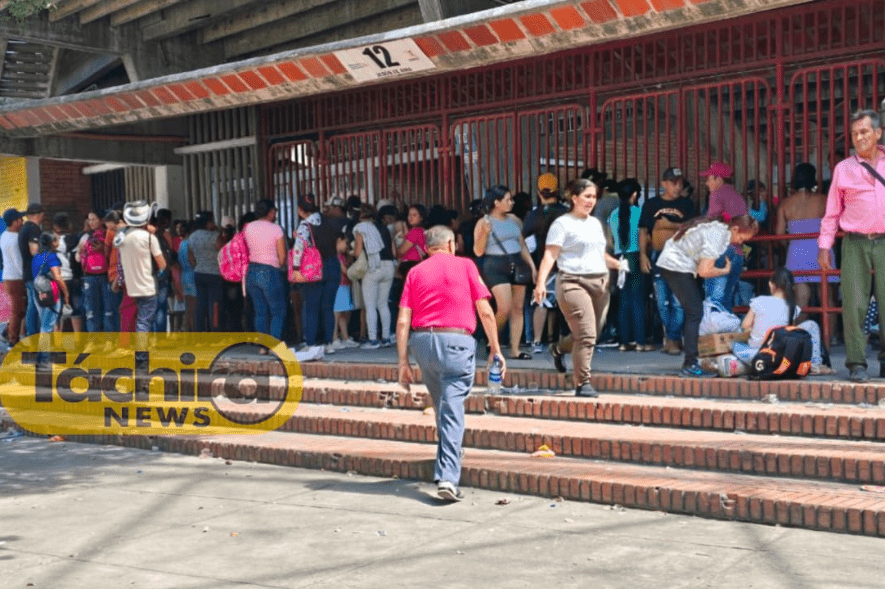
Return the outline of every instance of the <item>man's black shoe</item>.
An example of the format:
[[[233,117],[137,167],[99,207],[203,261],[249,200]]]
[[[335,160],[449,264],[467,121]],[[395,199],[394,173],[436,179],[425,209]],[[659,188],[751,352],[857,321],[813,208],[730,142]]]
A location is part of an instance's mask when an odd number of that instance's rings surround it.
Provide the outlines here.
[[[550,348],[550,352],[553,360],[554,365],[557,371],[561,373],[566,373],[566,368],[564,362],[564,355],[559,349],[558,344],[551,344]]]
[[[590,383],[584,383],[579,386],[576,390],[576,397],[585,397],[594,398],[599,396],[599,394]]]

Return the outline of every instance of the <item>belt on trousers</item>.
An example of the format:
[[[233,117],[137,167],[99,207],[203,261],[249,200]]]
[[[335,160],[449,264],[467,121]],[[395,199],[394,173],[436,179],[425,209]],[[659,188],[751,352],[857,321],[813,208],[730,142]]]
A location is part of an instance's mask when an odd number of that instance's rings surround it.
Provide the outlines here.
[[[885,233],[871,233],[867,234],[863,233],[850,232],[849,234],[853,237],[866,239],[871,240],[876,240],[880,239],[885,238]]]
[[[412,330],[418,332],[444,333],[459,334],[468,336],[472,335],[469,331],[463,328],[451,327],[417,327]]]

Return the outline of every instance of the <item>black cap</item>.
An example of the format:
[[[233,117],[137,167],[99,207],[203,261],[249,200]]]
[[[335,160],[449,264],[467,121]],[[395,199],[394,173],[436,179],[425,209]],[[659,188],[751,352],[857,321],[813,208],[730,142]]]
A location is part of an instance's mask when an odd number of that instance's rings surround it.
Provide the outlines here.
[[[3,220],[6,225],[9,226],[14,222],[24,216],[23,213],[13,208],[4,211],[3,216]]]
[[[38,203],[30,203],[26,210],[26,214],[29,215],[38,214],[43,212],[42,206]]]
[[[666,181],[674,181],[683,178],[683,173],[681,169],[677,167],[670,167],[664,171],[662,179]]]
[[[348,211],[357,212],[359,211],[362,203],[359,196],[352,196],[347,199],[346,203],[346,207]]]

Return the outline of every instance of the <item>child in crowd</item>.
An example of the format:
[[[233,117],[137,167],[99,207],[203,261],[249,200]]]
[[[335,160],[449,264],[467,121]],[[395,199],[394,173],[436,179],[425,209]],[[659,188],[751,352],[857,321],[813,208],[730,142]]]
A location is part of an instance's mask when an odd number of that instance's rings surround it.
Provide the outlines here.
[[[339,234],[336,243],[337,256],[341,267],[341,280],[337,291],[333,309],[335,321],[335,332],[333,336],[331,346],[332,350],[357,347],[359,344],[350,338],[348,334],[348,326],[351,314],[354,308],[351,282],[347,275],[347,269],[351,261],[348,255],[348,243],[346,234]]]
[[[748,343],[732,342],[732,349],[735,356],[749,366],[761,347],[769,331],[774,328],[792,325],[802,310],[796,305],[794,289],[795,284],[792,272],[784,267],[777,267],[768,282],[771,295],[755,297],[750,302],[750,308],[742,323],[742,330],[751,332]],[[833,370],[823,364],[820,329],[816,322],[808,319],[797,326],[808,332],[812,340],[812,374],[834,374]]]

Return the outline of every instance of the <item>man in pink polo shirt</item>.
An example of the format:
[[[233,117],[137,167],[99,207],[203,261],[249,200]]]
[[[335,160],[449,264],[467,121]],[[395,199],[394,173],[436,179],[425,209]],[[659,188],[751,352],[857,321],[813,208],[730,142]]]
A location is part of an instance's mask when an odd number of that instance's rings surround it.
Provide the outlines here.
[[[449,502],[463,499],[463,494],[458,487],[461,469],[461,449],[464,432],[464,401],[474,384],[476,341],[471,335],[475,330],[477,313],[489,338],[490,356],[497,355],[504,362],[498,340],[494,313],[489,302],[491,293],[481,279],[476,266],[472,260],[455,256],[456,246],[454,233],[448,227],[437,225],[426,231],[426,249],[429,257],[413,268],[406,277],[401,299],[396,331],[399,362],[399,382],[407,391],[414,378],[408,356],[410,348],[422,372],[423,380],[434,401],[439,439],[433,479],[438,483],[438,495]]]
[[[866,369],[866,339],[863,332],[863,323],[870,301],[871,280],[875,279],[875,296],[879,303],[880,325],[885,324],[885,219],[885,149],[878,144],[883,134],[879,114],[872,110],[861,110],[851,116],[851,138],[856,154],[838,163],[834,170],[818,243],[819,247],[818,262],[821,268],[831,270],[829,252],[839,228],[846,233],[842,243],[842,274],[844,335],[846,346],[846,366],[850,370],[849,379],[855,382],[866,382],[869,378]],[[880,370],[885,367],[885,349],[879,349]]]

